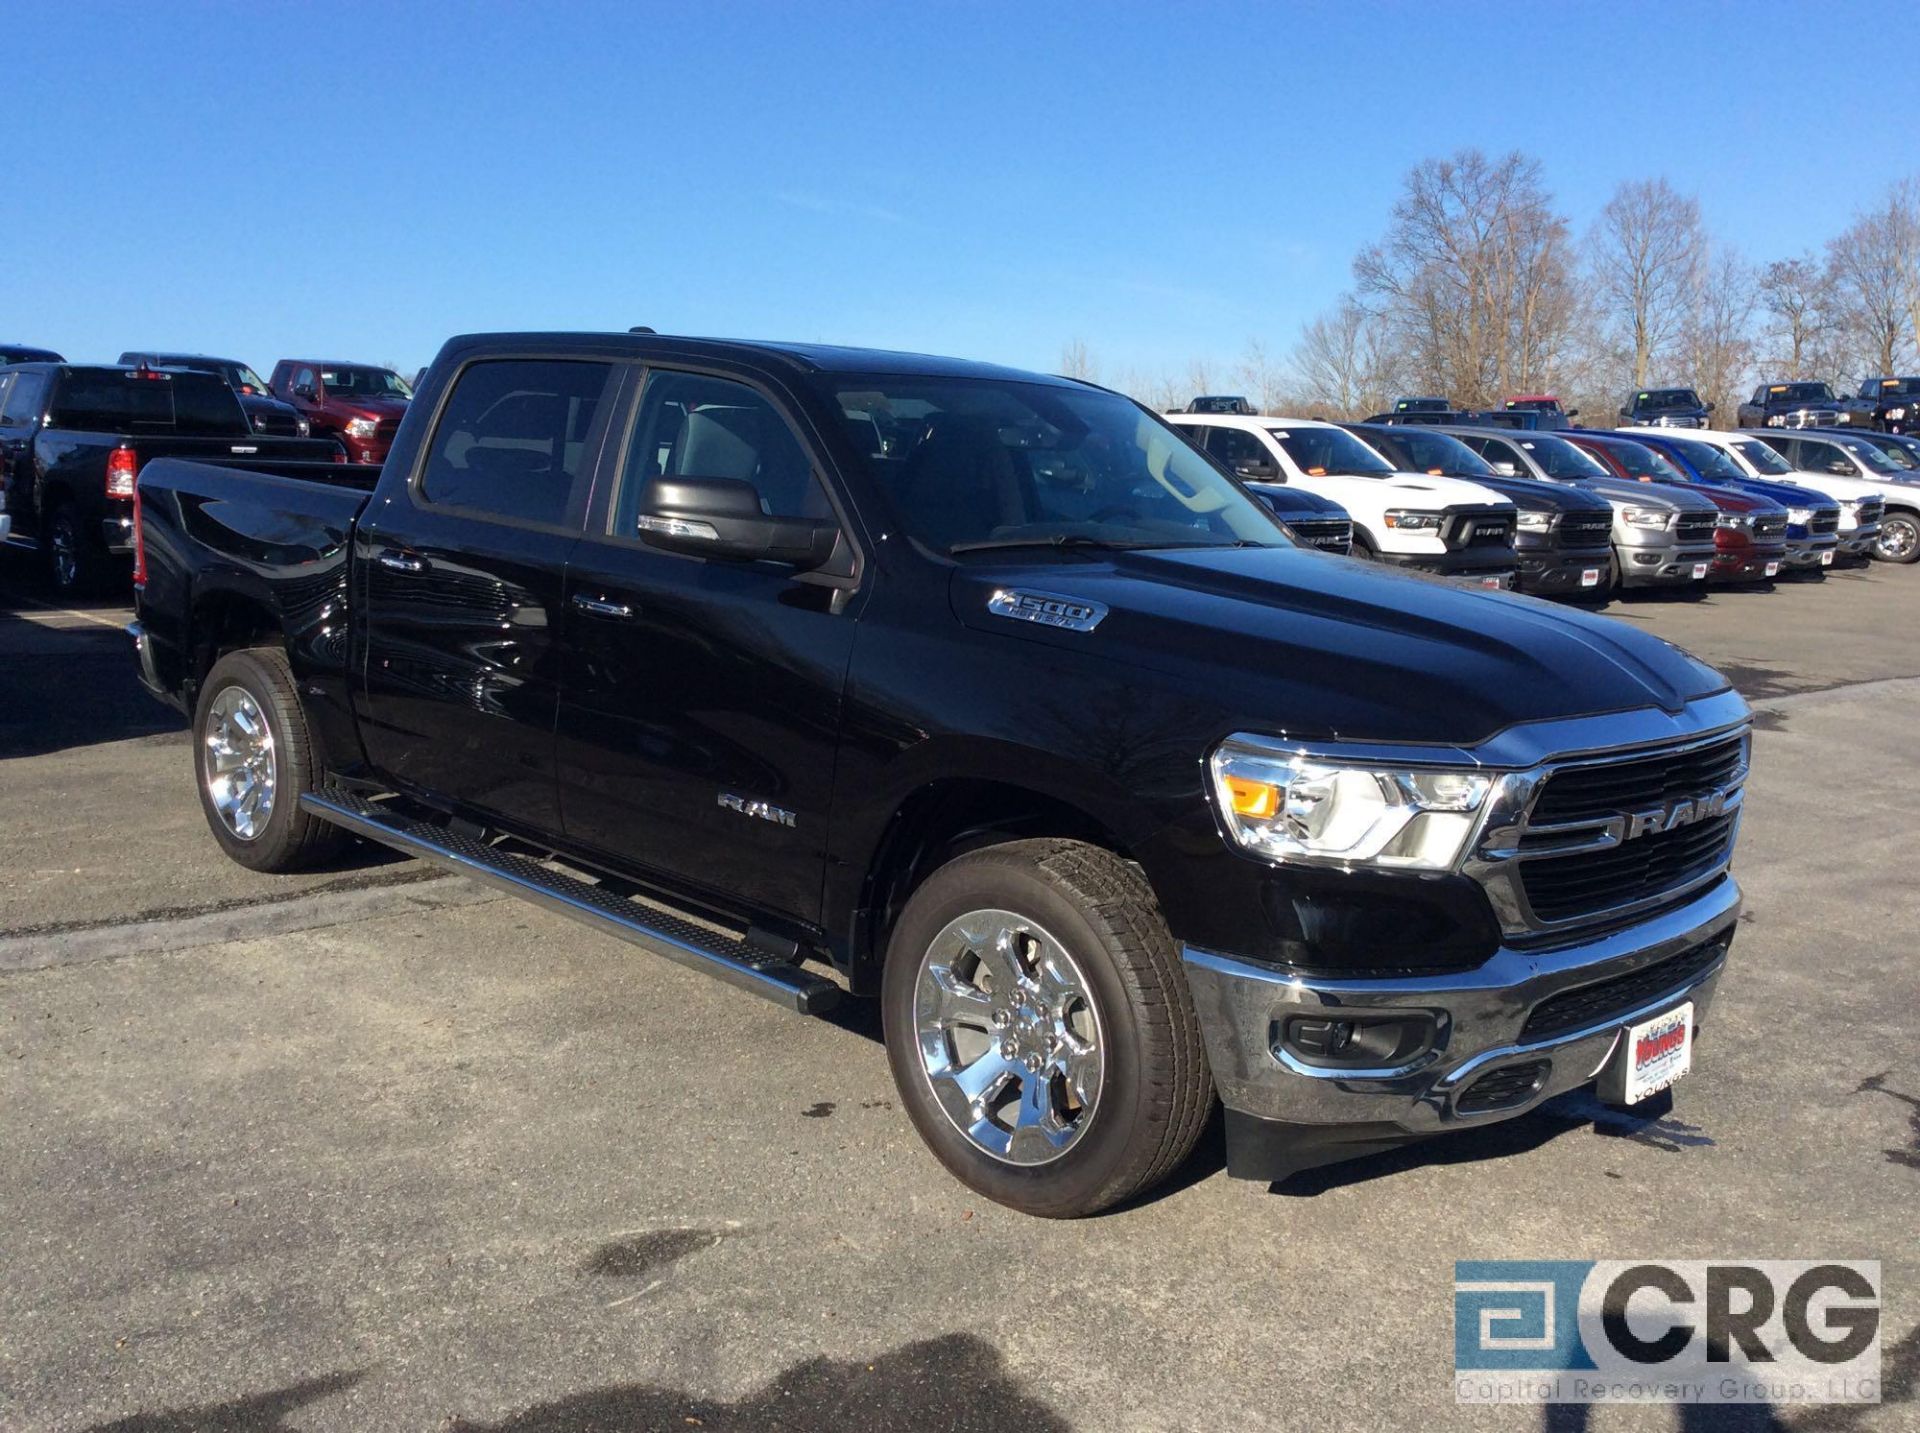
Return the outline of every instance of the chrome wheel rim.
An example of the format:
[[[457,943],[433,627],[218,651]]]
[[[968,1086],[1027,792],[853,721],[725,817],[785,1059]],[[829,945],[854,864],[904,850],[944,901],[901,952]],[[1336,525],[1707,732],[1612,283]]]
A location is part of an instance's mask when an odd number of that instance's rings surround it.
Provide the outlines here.
[[[1902,518],[1884,519],[1878,542],[1879,555],[1890,560],[1900,560],[1911,554],[1920,538],[1920,527]]]
[[[239,840],[254,840],[269,822],[273,810],[277,772],[273,736],[260,706],[249,692],[234,685],[217,692],[208,709],[203,736],[203,777],[209,800],[226,828]]]
[[[943,1113],[972,1146],[1002,1163],[1029,1167],[1061,1158],[1084,1137],[1097,1112],[1104,1072],[1102,1029],[1084,974],[1062,944],[1036,923],[1006,910],[973,911],[949,923],[933,940],[921,962],[915,989],[916,1034],[923,1072]]]
[[[64,588],[76,584],[78,572],[77,536],[68,522],[61,521],[55,523],[49,536],[54,576],[57,585]]]

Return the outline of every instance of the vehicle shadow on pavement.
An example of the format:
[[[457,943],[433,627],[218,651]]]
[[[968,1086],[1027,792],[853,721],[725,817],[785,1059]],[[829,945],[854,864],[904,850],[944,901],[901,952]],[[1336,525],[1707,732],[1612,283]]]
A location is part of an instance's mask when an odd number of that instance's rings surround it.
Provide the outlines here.
[[[954,1333],[909,1344],[873,1358],[812,1358],[788,1367],[762,1387],[734,1402],[713,1401],[679,1389],[642,1383],[605,1386],[528,1407],[495,1423],[455,1417],[433,1424],[449,1433],[641,1433],[698,1427],[716,1433],[775,1428],[839,1432],[855,1425],[869,1433],[915,1433],[929,1429],[1019,1429],[1026,1433],[1067,1433],[1070,1424],[1045,1403],[1023,1390],[1007,1369],[1001,1351],[972,1333]],[[296,1428],[286,1419],[304,1406],[359,1382],[363,1373],[340,1373],[226,1403],[135,1416],[96,1426],[87,1433],[235,1433]]]

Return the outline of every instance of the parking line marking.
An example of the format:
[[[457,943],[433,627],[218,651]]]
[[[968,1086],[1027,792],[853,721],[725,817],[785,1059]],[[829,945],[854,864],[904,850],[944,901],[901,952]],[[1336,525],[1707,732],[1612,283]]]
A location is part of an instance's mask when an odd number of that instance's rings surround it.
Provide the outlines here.
[[[123,632],[126,624],[101,617],[96,614],[54,606],[23,595],[10,594],[10,600],[30,606],[46,612],[75,618],[119,632]]]

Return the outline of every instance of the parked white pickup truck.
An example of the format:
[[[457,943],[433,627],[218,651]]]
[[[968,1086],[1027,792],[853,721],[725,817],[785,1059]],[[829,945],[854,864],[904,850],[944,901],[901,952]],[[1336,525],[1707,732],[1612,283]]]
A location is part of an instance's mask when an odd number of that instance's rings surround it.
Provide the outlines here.
[[[1347,430],[1326,422],[1273,417],[1175,413],[1166,419],[1228,469],[1250,482],[1283,482],[1337,501],[1353,518],[1353,555],[1443,575],[1477,586],[1509,587],[1516,564],[1514,549],[1516,510],[1510,499],[1476,484],[1451,478],[1399,472]]]

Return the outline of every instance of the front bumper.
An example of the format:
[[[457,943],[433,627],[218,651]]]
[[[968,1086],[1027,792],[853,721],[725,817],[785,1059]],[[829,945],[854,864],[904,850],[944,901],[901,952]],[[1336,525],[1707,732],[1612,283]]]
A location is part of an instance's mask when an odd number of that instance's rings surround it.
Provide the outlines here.
[[[1762,542],[1750,541],[1742,548],[1722,550],[1717,555],[1708,574],[1711,580],[1724,583],[1760,581],[1776,575],[1785,563],[1787,547],[1784,541],[1776,539]]]
[[[1684,545],[1650,546],[1615,544],[1621,584],[1628,587],[1655,586],[1683,586],[1706,577],[1716,555],[1716,548],[1709,542]]]
[[[1789,542],[1785,565],[1789,570],[1808,570],[1831,566],[1839,545],[1839,537],[1835,534],[1826,534],[1810,539],[1794,539]]]
[[[1605,592],[1611,587],[1614,563],[1611,549],[1566,551],[1548,550],[1523,550],[1519,552],[1514,586],[1516,590],[1531,594],[1558,594],[1588,592]],[[1584,580],[1587,573],[1596,573],[1595,580],[1590,583]]]
[[[1840,554],[1849,557],[1870,558],[1877,545],[1880,531],[1880,523],[1858,524],[1840,534],[1838,550]]]
[[[1503,948],[1473,971],[1384,979],[1322,979],[1186,946],[1184,961],[1219,1093],[1228,1111],[1228,1170],[1235,1177],[1274,1181],[1303,1170],[1442,1133],[1510,1118],[1601,1076],[1627,1027],[1690,999],[1700,1021],[1711,1001],[1742,904],[1737,884],[1728,875],[1684,904],[1633,926],[1554,950]],[[1431,1022],[1432,1040],[1411,1058],[1380,1068],[1336,1068],[1307,1062],[1282,1043],[1288,1020],[1301,1016],[1402,1016]],[[1683,972],[1670,987],[1636,980],[1618,1009],[1599,1003],[1603,1014],[1536,1040],[1522,1034],[1531,1011],[1552,996],[1628,976],[1677,957]],[[1540,1072],[1495,1108],[1461,1109],[1461,1097],[1488,1075],[1537,1066]]]
[[[1433,553],[1398,553],[1382,552],[1378,555],[1383,563],[1426,573],[1470,586],[1511,586],[1515,569],[1511,548],[1468,548]]]

